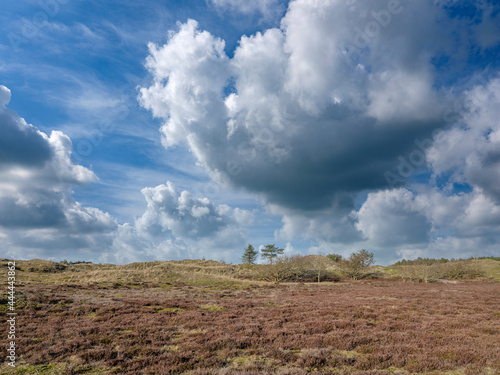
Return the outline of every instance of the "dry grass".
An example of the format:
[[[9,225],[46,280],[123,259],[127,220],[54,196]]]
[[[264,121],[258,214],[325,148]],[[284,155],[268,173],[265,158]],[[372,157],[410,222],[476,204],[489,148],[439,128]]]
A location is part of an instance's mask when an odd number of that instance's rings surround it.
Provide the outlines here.
[[[176,284],[204,285],[209,284],[222,284],[234,282],[239,282],[240,279],[251,278],[254,271],[241,266],[224,264],[214,261],[189,260],[164,262],[157,261],[133,263],[119,266],[110,264],[85,264],[63,265],[59,263],[35,259],[28,261],[16,261],[19,275],[25,274],[24,283],[28,285],[51,284],[89,285],[96,284],[105,285],[109,284],[145,286],[159,284],[163,285]],[[6,265],[8,261],[4,259],[2,263]]]
[[[495,279],[497,282],[500,281],[500,261],[491,260],[487,259],[478,259],[480,260],[476,260],[477,264],[481,267],[484,272],[486,277],[489,278]]]
[[[68,269],[51,272],[41,268],[51,265],[46,263],[36,272],[18,271],[18,367],[17,374],[348,374],[500,374],[500,284],[487,280],[454,284],[429,284],[380,279],[338,283],[297,283],[275,284],[237,279],[251,277],[254,271],[210,261],[136,263],[124,266],[102,265],[70,265]],[[2,330],[0,337],[6,343],[6,331]],[[0,373],[10,373],[4,364]],[[18,262],[21,269],[31,264]]]
[[[322,256],[308,256],[304,257],[284,257],[275,262],[275,268],[268,265],[254,265],[250,267],[239,265],[226,264],[210,260],[191,260],[160,262],[141,262],[118,266],[111,264],[79,264],[65,265],[44,260],[16,261],[18,272],[26,273],[25,283],[37,285],[41,283],[72,284],[76,285],[97,283],[102,284],[136,284],[136,286],[179,284],[195,285],[239,283],[246,280],[250,282],[263,281],[315,281],[319,272],[321,280],[338,281],[341,275],[341,271],[337,264]],[[390,278],[397,276],[408,278],[407,274],[411,274],[415,280],[424,280],[429,274],[434,278],[452,278],[445,271],[464,264],[475,272],[464,273],[465,278],[474,273],[493,280],[500,280],[500,261],[486,259],[484,260],[452,262],[430,266],[393,266],[389,267],[373,266],[366,273],[365,277],[372,278]],[[6,265],[8,260],[4,259],[1,264]],[[426,269],[433,269],[432,273]],[[422,273],[422,277],[417,276]]]

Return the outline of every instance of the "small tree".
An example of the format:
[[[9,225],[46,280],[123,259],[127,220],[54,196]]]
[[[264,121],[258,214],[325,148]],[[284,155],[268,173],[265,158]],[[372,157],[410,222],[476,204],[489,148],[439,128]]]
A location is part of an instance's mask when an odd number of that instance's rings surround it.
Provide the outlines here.
[[[261,253],[262,257],[267,258],[270,264],[274,263],[273,262],[274,257],[275,258],[279,255],[283,254],[284,250],[284,249],[276,247],[273,243],[272,245],[266,245],[265,248],[261,249]]]
[[[341,264],[341,268],[344,273],[348,276],[355,280],[361,277],[364,271],[374,263],[374,254],[363,249],[356,253],[352,253],[348,259],[344,260]]]
[[[255,264],[258,254],[258,252],[250,243],[246,248],[243,254],[242,259],[242,263],[250,265]]]
[[[325,261],[326,260],[322,257],[317,256],[319,257],[312,258],[309,262],[310,266],[314,272],[316,273],[317,283],[321,282],[321,279],[327,275],[327,269]]]

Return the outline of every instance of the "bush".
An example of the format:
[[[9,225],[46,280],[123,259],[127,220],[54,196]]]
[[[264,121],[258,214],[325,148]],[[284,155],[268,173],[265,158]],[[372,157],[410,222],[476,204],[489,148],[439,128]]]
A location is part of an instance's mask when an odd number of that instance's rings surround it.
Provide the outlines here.
[[[443,271],[443,278],[452,279],[462,279],[466,278],[470,279],[482,276],[484,276],[484,272],[481,268],[476,262],[472,261],[461,260],[459,261],[451,262],[445,265],[442,265]]]
[[[343,257],[342,255],[336,254],[329,254],[327,255],[326,256],[326,257],[334,262],[338,262],[342,261]]]
[[[303,277],[306,272],[305,264],[300,256],[282,256],[275,259],[274,263],[264,266],[262,270],[262,276],[265,280],[270,281],[278,282],[285,281],[299,281]]]
[[[374,254],[363,249],[361,251],[357,252],[351,254],[349,258],[340,262],[340,267],[342,271],[345,275],[350,277],[355,280],[361,278],[363,275],[365,270],[369,267],[374,263]]]
[[[438,263],[446,263],[450,261],[449,259],[443,258],[439,259],[425,258],[418,257],[417,259],[413,260],[407,260],[403,259],[393,264],[394,266],[409,265],[425,265],[429,266]]]
[[[472,279],[477,277],[484,276],[484,272],[476,262],[471,260],[458,260],[456,261],[451,261],[444,263],[435,263],[431,265],[410,265],[400,266],[399,271],[400,276],[411,280],[427,282],[442,279],[449,279],[453,280],[462,279]]]
[[[63,271],[67,269],[67,266],[63,264],[50,261],[40,260],[33,260],[28,263],[26,270],[29,272],[53,273],[63,272]]]
[[[491,260],[500,261],[500,257],[490,256],[488,257],[479,257],[475,259],[487,260]]]
[[[331,272],[326,269],[326,265],[319,259],[311,259],[307,257],[297,256],[283,256],[276,258],[273,264],[262,265],[260,269],[260,278],[267,281],[282,282],[286,281],[291,282],[318,281],[329,279],[338,280]]]

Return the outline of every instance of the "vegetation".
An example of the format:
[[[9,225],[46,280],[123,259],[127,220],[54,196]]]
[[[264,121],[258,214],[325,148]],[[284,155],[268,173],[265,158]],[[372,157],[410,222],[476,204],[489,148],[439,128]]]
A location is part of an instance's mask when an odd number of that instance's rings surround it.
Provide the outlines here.
[[[284,249],[276,247],[273,243],[272,245],[267,245],[262,249],[261,250],[261,256],[269,261],[270,265],[271,264],[273,263],[273,259],[284,253]]]
[[[427,282],[436,281],[444,279],[450,280],[467,279],[471,279],[486,275],[480,264],[472,260],[457,260],[459,261],[438,262],[427,264],[419,264],[398,266],[398,272],[401,277],[409,279],[413,281],[422,281]]]
[[[256,263],[258,252],[250,243],[245,250],[242,257],[242,263],[244,264],[251,265]]]
[[[365,279],[355,282],[344,279],[342,283],[271,283],[258,280],[260,275],[278,264],[292,265],[311,275],[310,281],[316,281],[315,262],[323,261],[326,271],[338,274],[339,264],[320,256],[276,257],[272,265],[256,265],[252,268],[221,264],[215,261],[143,262],[120,266],[88,264],[72,265],[56,272],[44,272],[42,268],[56,267],[59,263],[43,261],[18,261],[17,278],[23,283],[16,289],[18,298],[17,312],[24,322],[16,327],[18,361],[14,373],[26,374],[295,374],[497,374],[500,367],[498,285],[486,278],[451,285],[404,282],[393,273],[406,266],[388,267],[385,279]],[[498,275],[499,262],[489,259],[472,261],[488,270],[487,276]],[[0,368],[1,375],[13,373],[5,363]],[[0,340],[6,342],[7,331],[2,330]]]
[[[406,281],[427,282],[439,282],[487,278],[500,282],[500,262],[489,258],[473,260],[450,260],[446,263],[436,262],[430,266],[413,264],[384,267],[376,266],[365,268],[359,273],[353,274],[352,267],[358,263],[349,264],[355,254],[348,258],[339,262],[334,262],[328,257],[316,255],[288,257],[282,255],[275,258],[272,264],[254,264],[251,268],[244,264],[240,265],[226,264],[211,260],[191,260],[160,262],[140,262],[124,265],[81,263],[67,265],[44,260],[16,261],[16,269],[23,272],[18,275],[30,275],[22,278],[23,283],[34,284],[50,282],[56,284],[81,285],[92,285],[96,284],[117,287],[124,285],[134,285],[138,287],[181,285],[228,285],[254,281],[291,282],[310,282],[339,281],[343,278],[361,279],[366,278],[399,278]],[[5,266],[8,260],[3,259]]]
[[[409,260],[403,259],[393,264],[393,266],[416,265],[426,265],[428,266],[439,263],[446,263],[451,262],[462,261],[466,259],[459,259],[457,260],[453,258],[451,260],[446,258],[437,259],[429,258],[423,258],[419,257],[414,260]],[[491,257],[471,257],[466,260],[486,260],[488,259],[493,260],[500,261],[500,257],[489,256]]]
[[[449,262],[449,260],[445,258],[438,259],[424,258],[418,257],[417,259],[413,260],[409,260],[403,259],[393,264],[394,266],[411,265],[432,265],[438,263],[445,263]]]
[[[355,280],[361,278],[366,270],[374,263],[374,254],[364,249],[360,251],[351,254],[349,258],[340,262],[340,266],[345,275],[350,277]]]
[[[338,281],[340,279],[334,270],[328,270],[328,268],[323,257],[319,256],[309,256],[305,257],[299,256],[281,256],[276,258],[273,264],[266,265],[260,268],[259,275],[263,280],[277,282],[310,282],[315,281],[319,282],[327,280],[334,281]]]
[[[92,264],[92,262],[88,261],[72,261],[68,262],[67,260],[64,260],[59,263],[67,265],[82,264]]]
[[[490,256],[488,257],[476,257],[473,259],[486,260],[491,260],[500,261],[500,257]]]
[[[307,261],[310,266],[310,269],[314,271],[316,275],[316,279],[319,284],[323,279],[338,280],[336,273],[329,270],[324,258],[320,256],[316,256],[312,255],[312,256],[305,257]]]
[[[330,254],[326,255],[327,258],[334,262],[339,262],[343,260],[343,256],[338,254]]]

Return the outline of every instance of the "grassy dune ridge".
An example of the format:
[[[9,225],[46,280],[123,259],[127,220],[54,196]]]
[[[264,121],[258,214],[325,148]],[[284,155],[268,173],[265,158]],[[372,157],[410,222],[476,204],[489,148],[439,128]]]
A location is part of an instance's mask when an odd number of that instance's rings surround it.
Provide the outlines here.
[[[254,265],[250,267],[223,263],[211,260],[196,260],[139,262],[122,265],[85,263],[65,265],[60,263],[44,260],[35,259],[26,261],[17,261],[16,266],[21,273],[27,275],[23,282],[30,283],[44,283],[48,282],[68,284],[95,283],[129,283],[146,284],[176,283],[195,284],[252,281],[266,281],[267,270],[270,265]],[[434,266],[409,265],[384,267],[380,266],[371,266],[366,273],[368,277],[387,278],[400,277],[405,279],[409,273],[416,275],[420,272],[429,273],[426,269]],[[481,271],[480,279],[500,280],[500,261],[488,259],[481,259],[472,261],[463,261],[463,263],[474,266],[474,268]],[[311,255],[299,259],[300,262],[321,262],[323,271],[326,271],[326,280],[333,278],[336,282],[342,277],[342,273],[337,264],[323,256]],[[310,281],[314,281],[316,268],[314,264],[309,267],[311,273]],[[433,265],[443,268],[458,262],[450,262],[446,265],[439,264]],[[2,260],[5,265],[8,260]],[[432,281],[423,279],[419,281]]]
[[[263,281],[267,266],[248,267],[201,260],[135,263],[119,266],[108,264],[63,264],[43,260],[17,261],[17,368],[13,371],[4,364],[0,369],[1,374],[329,374],[500,374],[500,262],[488,259],[473,261],[482,269],[482,276],[475,279],[419,282],[405,276],[410,266],[372,267],[363,280],[355,281],[343,277],[336,264],[326,259],[322,268],[330,271],[324,282],[277,283]],[[0,337],[6,343],[6,330],[1,330]],[[2,307],[5,311],[6,295],[2,296]],[[311,264],[323,258],[315,256]]]

